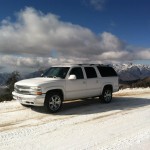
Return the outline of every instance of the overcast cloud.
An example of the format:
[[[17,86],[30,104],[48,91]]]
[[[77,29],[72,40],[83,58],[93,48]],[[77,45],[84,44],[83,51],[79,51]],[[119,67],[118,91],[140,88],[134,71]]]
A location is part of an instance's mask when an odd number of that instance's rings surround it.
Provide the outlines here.
[[[29,7],[21,11],[17,15],[17,22],[11,22],[11,19],[2,20],[0,27],[0,62],[3,66],[5,65],[29,68],[35,68],[63,63],[73,63],[111,61],[129,60],[144,59],[150,59],[150,49],[143,49],[129,48],[129,46],[120,39],[114,35],[108,32],[104,32],[99,35],[97,35],[87,28],[67,22],[63,22],[59,17],[53,14],[44,14],[41,12]]]

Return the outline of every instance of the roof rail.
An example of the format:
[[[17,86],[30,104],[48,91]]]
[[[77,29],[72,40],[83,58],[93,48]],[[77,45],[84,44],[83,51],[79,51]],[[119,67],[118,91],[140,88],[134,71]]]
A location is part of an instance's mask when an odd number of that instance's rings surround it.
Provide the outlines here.
[[[82,65],[80,66],[85,65],[92,65],[90,66],[95,65],[100,65],[107,66],[104,64],[76,64],[78,65]]]
[[[76,64],[78,65],[82,65],[80,66],[85,65],[95,65],[93,64]]]
[[[99,66],[110,67],[110,64],[99,64]]]

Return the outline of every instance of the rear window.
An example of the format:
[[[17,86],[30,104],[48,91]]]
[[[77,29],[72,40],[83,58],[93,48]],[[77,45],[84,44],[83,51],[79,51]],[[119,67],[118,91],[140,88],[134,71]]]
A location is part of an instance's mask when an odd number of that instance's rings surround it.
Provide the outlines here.
[[[98,67],[100,66],[97,67],[102,77],[108,77],[117,76],[117,74],[115,70],[111,67]]]

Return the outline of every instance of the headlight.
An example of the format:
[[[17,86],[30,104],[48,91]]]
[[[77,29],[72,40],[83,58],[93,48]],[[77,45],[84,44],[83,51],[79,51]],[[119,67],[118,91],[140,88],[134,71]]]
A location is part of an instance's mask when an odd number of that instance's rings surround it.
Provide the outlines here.
[[[30,87],[30,94],[37,95],[42,95],[42,91],[40,87]]]

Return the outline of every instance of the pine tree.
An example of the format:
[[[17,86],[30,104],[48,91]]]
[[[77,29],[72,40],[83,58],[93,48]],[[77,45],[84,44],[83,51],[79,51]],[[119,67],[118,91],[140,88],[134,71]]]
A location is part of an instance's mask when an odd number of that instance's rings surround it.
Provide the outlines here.
[[[6,82],[7,88],[5,92],[1,95],[0,96],[0,102],[5,101],[9,101],[13,99],[12,94],[13,89],[14,91],[14,86],[15,82],[16,82],[20,79],[20,75],[18,71],[13,71],[15,72],[12,72],[10,76]]]
[[[15,72],[12,72],[10,76],[6,82],[6,84],[8,88],[9,93],[11,93],[14,89],[14,85],[20,78],[20,73],[17,71],[13,71]]]

